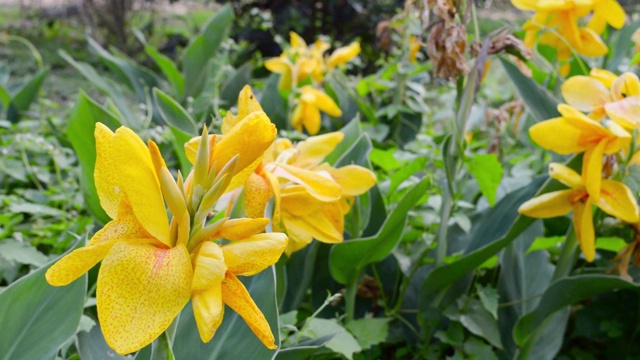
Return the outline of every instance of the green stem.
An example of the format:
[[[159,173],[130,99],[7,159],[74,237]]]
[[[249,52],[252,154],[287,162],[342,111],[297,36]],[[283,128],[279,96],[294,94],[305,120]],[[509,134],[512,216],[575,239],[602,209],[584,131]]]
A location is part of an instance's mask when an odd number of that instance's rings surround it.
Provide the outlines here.
[[[358,278],[351,282],[346,290],[345,300],[346,312],[346,321],[349,322],[353,320],[355,316],[355,305],[358,286]]]
[[[568,230],[565,242],[561,250],[561,252],[555,271],[553,275],[552,282],[568,275],[569,275],[574,265],[578,248],[577,236],[575,231],[573,225],[571,225]]]
[[[441,212],[440,219],[437,242],[436,257],[436,266],[440,266],[444,264],[444,259],[447,253],[447,242],[448,224],[450,217],[453,203],[452,200],[452,196],[449,187],[445,187],[442,194],[443,202],[441,206]]]

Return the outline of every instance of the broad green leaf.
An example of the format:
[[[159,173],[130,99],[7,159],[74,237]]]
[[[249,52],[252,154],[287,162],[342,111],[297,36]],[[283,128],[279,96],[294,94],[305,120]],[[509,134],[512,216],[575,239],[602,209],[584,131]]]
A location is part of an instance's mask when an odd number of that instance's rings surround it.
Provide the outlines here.
[[[622,29],[616,31],[612,37],[615,37],[615,45],[609,47],[613,55],[606,65],[607,70],[617,73],[620,71],[619,67],[623,59],[630,55],[629,50],[634,48],[631,37],[640,26],[640,21],[635,21],[625,25]],[[631,64],[635,64],[632,61]],[[609,42],[610,45],[612,42]]]
[[[364,238],[354,239],[336,244],[332,247],[329,263],[331,274],[336,281],[343,284],[349,284],[355,282],[366,265],[381,261],[390,254],[400,240],[406,224],[407,214],[416,204],[426,191],[429,183],[426,177],[409,191],[405,195],[391,212],[376,235]]]
[[[480,301],[473,299],[465,306],[464,312],[460,314],[459,322],[472,333],[485,339],[495,347],[501,349],[502,345],[496,321],[492,316],[491,313],[484,308]]]
[[[503,169],[495,154],[479,154],[472,157],[472,158],[468,165],[469,172],[474,176],[482,193],[488,201],[491,206],[495,205],[495,200],[498,187],[500,185]]]
[[[424,170],[428,159],[425,157],[417,157],[410,163],[404,166],[389,176],[390,181],[390,185],[388,191],[388,196],[391,197],[402,183],[409,178],[420,172]]]
[[[21,116],[23,112],[26,112],[36,98],[43,82],[49,73],[49,69],[45,69],[40,71],[23,86],[14,96],[9,105],[7,115],[7,119],[12,122],[17,122]]]
[[[377,166],[381,168],[386,172],[390,172],[401,167],[402,163],[396,158],[395,153],[398,149],[394,147],[386,150],[379,149],[377,148],[373,148],[370,154],[370,159],[373,165]]]
[[[293,360],[308,359],[312,358],[313,354],[317,351],[324,346],[335,336],[330,335],[329,336],[325,336],[305,341],[299,343],[294,346],[285,348],[279,348],[274,358],[272,359],[279,360]]]
[[[226,80],[223,84],[220,91],[220,98],[222,105],[228,109],[237,103],[238,95],[244,86],[248,85],[251,79],[251,73],[253,69],[253,65],[251,61],[248,61],[234,71]]]
[[[4,109],[8,109],[11,101],[11,96],[4,86],[0,85],[0,105],[3,107],[0,107],[0,111],[3,111]]]
[[[499,296],[495,288],[488,286],[484,287],[480,285],[476,285],[478,295],[483,306],[493,317],[495,319],[497,319],[498,301]]]
[[[628,245],[624,240],[618,237],[598,237],[596,240],[596,249],[604,250],[613,252],[617,253],[621,250]]]
[[[337,145],[333,152],[326,157],[325,161],[333,165],[353,146],[353,144],[359,141],[361,134],[363,133],[361,128],[359,119],[355,119],[345,125],[339,132],[345,133],[343,141]]]
[[[283,130],[288,128],[288,115],[284,100],[280,95],[278,90],[279,76],[278,74],[271,74],[266,81],[260,97],[260,103],[263,109],[270,119],[273,124],[275,124],[278,130]]]
[[[100,90],[109,97],[109,99],[116,108],[118,113],[122,115],[120,122],[124,125],[131,127],[137,128],[140,122],[131,111],[124,92],[108,79],[104,78],[90,65],[86,63],[76,61],[67,53],[63,50],[58,50],[58,54],[66,61],[82,74],[82,75]]]
[[[640,290],[639,286],[631,282],[625,280],[617,276],[613,276],[597,274],[590,274],[586,275],[580,275],[562,278],[551,284],[544,293],[538,305],[535,310],[522,317],[518,322],[515,327],[513,335],[515,340],[518,345],[523,345],[534,332],[544,323],[546,319],[557,311],[588,298],[610,291],[626,289]]]
[[[101,206],[98,198],[93,176],[95,167],[96,155],[94,132],[95,124],[99,122],[104,124],[113,129],[117,128],[120,124],[119,118],[98,104],[82,91],[77,102],[69,116],[69,125],[66,131],[67,136],[75,151],[82,169],[81,180],[81,185],[86,204],[92,215],[102,224],[106,224],[110,219]]]
[[[223,40],[227,37],[234,18],[233,9],[228,3],[212,16],[204,26],[198,36],[196,36],[183,52],[182,57],[183,70],[185,83],[185,98],[190,96],[194,97],[198,95],[202,89],[205,81],[207,65],[214,54],[218,49]]]
[[[348,322],[345,327],[356,339],[363,350],[367,350],[373,346],[384,342],[387,338],[389,330],[388,322],[392,319],[388,318],[361,318]]]
[[[70,339],[75,333],[81,317],[87,288],[87,274],[65,287],[54,287],[48,284],[44,276],[46,271],[54,261],[14,282],[0,294],[0,324],[4,324],[0,338],[0,359],[53,359],[62,345]]]
[[[557,109],[558,101],[532,79],[522,74],[518,68],[510,62],[500,57],[501,63],[507,74],[516,87],[519,94],[537,121],[542,121],[559,116]]]
[[[102,332],[99,326],[94,326],[89,332],[83,331],[78,332],[77,337],[78,354],[82,360],[105,360],[109,359],[120,360],[128,359],[128,357],[119,355],[112,349],[108,345],[105,340]]]
[[[318,249],[318,242],[314,241],[303,249],[297,252],[293,253],[286,264],[286,278],[287,289],[284,301],[281,305],[282,311],[288,312],[299,308],[313,278],[313,270]]]
[[[173,348],[176,359],[196,359],[203,360],[226,359],[271,359],[274,355],[276,350],[270,350],[261,343],[238,314],[226,306],[223,322],[210,342],[206,344],[201,341],[193,315],[191,303],[188,303],[181,313]],[[276,344],[279,344],[278,315],[276,296],[275,271],[272,267],[254,276],[240,278],[258,307],[267,319],[276,339]]]
[[[157,49],[150,45],[145,45],[145,51],[155,62],[171,85],[176,95],[180,100],[183,97],[185,84],[184,83],[184,79],[177,66],[173,61],[173,60],[159,52]]]
[[[116,56],[103,48],[94,40],[90,36],[87,39],[90,50],[94,52],[111,71],[115,73],[118,78],[132,90],[135,92],[140,103],[145,103],[148,92],[154,87],[158,85],[155,75],[147,69],[128,59]]]
[[[161,116],[166,123],[166,124],[176,128],[188,134],[195,135],[197,132],[196,123],[183,107],[176,101],[167,94],[157,88],[153,88],[153,97]]]
[[[531,245],[526,252],[528,253],[540,250],[546,250],[551,248],[556,247],[565,240],[565,236],[554,236],[552,237],[537,237]]]
[[[305,335],[313,338],[317,338],[334,335],[332,336],[334,337],[325,344],[326,347],[344,356],[349,360],[353,359],[353,354],[361,351],[362,349],[354,337],[334,319],[330,319],[312,318],[309,322]]]
[[[173,126],[169,126],[170,129],[173,136],[172,141],[173,146],[179,162],[181,171],[183,175],[188,174],[192,167],[192,166],[187,157],[185,152],[184,145],[187,142],[193,137],[191,134],[183,132],[183,131]]]

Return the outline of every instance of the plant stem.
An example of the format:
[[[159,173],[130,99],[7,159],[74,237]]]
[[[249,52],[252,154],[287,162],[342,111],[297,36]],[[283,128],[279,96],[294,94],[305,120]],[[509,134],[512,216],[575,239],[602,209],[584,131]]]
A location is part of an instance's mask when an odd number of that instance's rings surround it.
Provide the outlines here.
[[[351,282],[346,290],[345,300],[346,312],[346,321],[349,322],[353,320],[355,315],[355,304],[358,286],[358,278]]]
[[[448,186],[443,189],[441,211],[440,219],[437,242],[436,257],[436,266],[440,266],[444,264],[444,259],[447,253],[447,243],[448,223],[450,218],[452,207],[452,195]]]
[[[557,280],[570,274],[572,268],[575,262],[578,247],[577,236],[575,231],[573,225],[571,225],[568,230],[565,242],[561,250],[560,258],[559,259],[554,273],[552,278],[552,282]]]

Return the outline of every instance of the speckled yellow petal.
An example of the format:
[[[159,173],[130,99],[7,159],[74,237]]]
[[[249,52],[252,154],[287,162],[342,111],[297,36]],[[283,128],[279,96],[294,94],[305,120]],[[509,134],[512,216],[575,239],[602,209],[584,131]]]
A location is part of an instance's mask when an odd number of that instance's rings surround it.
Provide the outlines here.
[[[287,236],[282,233],[266,233],[254,235],[244,240],[232,242],[223,246],[224,260],[228,267],[228,272],[242,276],[252,276],[262,271],[268,267],[276,263],[282,254],[287,244]]]
[[[134,215],[126,199],[121,203],[117,218],[107,224],[95,234],[86,246],[75,250],[62,258],[46,271],[46,278],[49,283],[54,286],[65,286],[75,280],[88,271],[105,257],[116,242],[123,241],[131,243],[150,243],[158,245],[161,244],[151,237],[137,220]]]
[[[622,127],[629,129],[634,129],[640,125],[640,97],[632,96],[624,99],[608,103],[605,106],[605,110],[608,116]]]
[[[242,317],[249,327],[263,344],[270,349],[276,349],[275,339],[268,322],[260,310],[256,305],[243,284],[238,279],[235,275],[228,273],[225,279],[222,283],[222,296],[223,302]]]
[[[576,127],[572,126],[563,118],[555,118],[537,123],[530,127],[529,132],[530,136],[537,144],[546,149],[549,149],[561,154],[566,154],[582,152],[585,148],[585,144],[582,143],[582,131]]]
[[[583,202],[578,202],[574,207],[573,221],[580,248],[584,255],[587,261],[592,262],[595,257],[595,234],[592,216],[592,205],[590,201]]]
[[[584,188],[584,181],[580,175],[572,169],[562,164],[558,163],[549,163],[549,173],[550,177],[559,181],[565,185],[571,188],[576,189],[580,189]]]
[[[196,293],[192,295],[192,304],[194,315],[200,336],[202,341],[206,343],[212,339],[223,320],[224,312],[224,304],[222,300],[222,289],[220,284],[208,290]]]
[[[599,81],[593,78],[586,76],[573,76],[565,81],[561,88],[564,99],[570,105],[583,112],[590,112],[601,108],[608,102],[612,101],[609,90]]]
[[[269,218],[240,218],[227,220],[220,229],[218,235],[223,238],[230,240],[243,240],[263,231],[269,222]]]
[[[162,249],[149,245],[133,245],[120,242],[115,244],[103,261],[98,277],[97,292],[97,308],[101,328],[107,343],[119,354],[127,354],[138,350],[149,344],[164,331],[165,331],[190,298],[192,277],[192,269],[188,250],[183,246],[167,249]]]
[[[613,83],[611,87],[611,92],[614,100],[621,100],[632,96],[636,96],[640,95],[640,80],[636,74],[629,72],[625,72],[616,79]]]
[[[601,194],[600,198],[595,204],[601,209],[610,215],[629,223],[635,223],[639,221],[639,211],[637,203],[631,191],[627,186],[620,182],[606,179],[603,179],[601,186]]]
[[[293,164],[298,167],[307,168],[320,164],[336,147],[344,138],[344,133],[340,132],[333,132],[325,134],[310,137],[305,140],[300,142],[295,145],[295,148],[299,151],[298,155]]]
[[[354,42],[350,44],[350,45],[336,49],[331,55],[326,63],[330,67],[341,67],[354,58],[360,53],[361,47],[359,42]]]
[[[252,218],[259,218],[263,216],[267,204],[273,194],[269,181],[256,173],[252,173],[248,178],[245,184],[244,193],[245,191],[245,211],[247,215]]]
[[[328,170],[332,177],[340,186],[342,194],[348,196],[357,196],[366,192],[374,186],[376,182],[376,177],[374,173],[368,169],[357,165],[348,165],[337,169],[333,168]]]
[[[113,155],[112,148],[113,138],[115,134],[107,127],[101,123],[96,123],[94,134],[96,146],[96,159],[94,173],[94,181],[101,206],[111,218],[116,218],[120,202],[124,194],[118,187],[120,177],[117,163]]]
[[[306,233],[318,240],[325,243],[338,243],[343,241],[343,234],[337,231],[329,219],[321,212],[315,212],[307,215],[303,217],[299,217],[287,214],[288,215],[283,214],[283,221],[288,232],[291,231],[295,233]]]
[[[224,278],[227,268],[221,247],[217,244],[209,241],[205,241],[199,246],[192,256],[193,266],[193,271],[192,289],[194,292],[205,291],[219,285]]]
[[[213,156],[215,160],[216,168],[217,173],[232,158],[238,154],[236,173],[241,171],[256,161],[274,141],[277,131],[275,127],[264,112],[257,111],[249,114],[226,134],[216,145]]]
[[[278,177],[286,179],[304,187],[310,194],[319,200],[324,201],[334,201],[339,199],[341,193],[339,185],[331,179],[329,175],[325,176],[321,174],[311,171],[284,164],[278,164],[272,169],[272,173]]]
[[[169,227],[168,218],[160,187],[148,149],[137,135],[127,128],[121,127],[116,132],[112,144],[113,157],[117,164],[120,179],[117,190],[125,193],[136,217],[145,229],[154,237],[166,245],[171,246],[169,235]]]
[[[534,218],[549,218],[566,215],[572,210],[571,199],[574,197],[576,190],[562,190],[543,194],[527,201],[520,206],[518,210],[519,213]]]

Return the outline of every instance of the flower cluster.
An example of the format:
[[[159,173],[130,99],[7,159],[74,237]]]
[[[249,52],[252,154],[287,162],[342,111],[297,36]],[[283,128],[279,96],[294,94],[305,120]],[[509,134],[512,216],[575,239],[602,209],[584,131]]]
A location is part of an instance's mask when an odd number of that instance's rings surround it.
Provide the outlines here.
[[[282,233],[262,233],[270,219],[262,218],[231,219],[223,217],[210,224],[209,220],[212,209],[222,194],[242,177],[274,141],[277,131],[263,111],[253,111],[244,115],[225,136],[209,136],[205,127],[194,161],[194,168],[184,180],[179,172],[176,180],[169,171],[156,144],[150,140],[147,147],[138,136],[125,126],[113,131],[98,122],[95,129],[96,151],[95,182],[101,205],[112,219],[85,246],[66,255],[47,271],[46,278],[51,285],[64,286],[75,280],[102,260],[97,282],[97,308],[102,331],[108,344],[120,354],[131,353],[149,344],[167,329],[190,299],[201,338],[205,343],[210,340],[221,323],[225,304],[239,314],[266,347],[276,348],[275,340],[267,321],[238,277],[253,275],[274,264],[280,257],[287,245],[287,236]]]
[[[353,198],[364,193],[374,186],[376,181],[375,174],[368,169],[355,165],[346,165],[338,169],[323,161],[345,137],[340,131],[307,138],[309,139],[293,144],[288,139],[278,138],[260,158],[259,161],[246,168],[241,177],[244,183],[235,183],[239,186],[243,184],[245,195],[245,207],[248,217],[258,219],[263,217],[269,201],[273,198],[272,226],[274,231],[282,231],[287,233],[289,240],[285,253],[288,255],[303,248],[314,239],[327,243],[337,243],[343,241],[344,217],[351,209]],[[236,131],[238,118],[251,111],[261,108],[247,85],[242,91],[238,100],[238,115],[235,116],[229,112],[223,121],[223,133]],[[187,143],[187,156],[193,160],[198,149],[200,138],[196,137]]]
[[[525,31],[525,44],[532,49],[536,41],[540,44],[550,46],[557,50],[557,59],[561,61],[569,60],[573,52],[586,56],[604,56],[609,50],[600,37],[607,25],[607,24],[619,30],[624,24],[626,15],[623,8],[615,0],[511,0],[512,4],[520,10],[536,12],[532,18],[525,23],[523,27]],[[565,63],[560,69],[561,74],[565,76],[569,73],[569,64]],[[579,20],[591,16],[585,27],[580,25]],[[537,36],[540,31],[544,32],[538,39]]]
[[[564,215],[573,210],[573,221],[581,249],[588,261],[592,261],[595,256],[595,234],[592,218],[592,204],[609,214],[627,223],[636,224],[640,221],[638,205],[634,196],[628,187],[621,182],[610,179],[616,160],[616,155],[629,154],[632,137],[630,133],[640,125],[640,81],[636,75],[627,73],[617,76],[607,71],[593,68],[589,76],[578,76],[570,78],[562,85],[562,93],[568,104],[559,105],[560,117],[540,122],[530,128],[530,134],[534,141],[544,148],[549,149],[561,154],[583,153],[581,175],[562,164],[551,163],[549,169],[550,176],[571,189],[547,193],[525,202],[519,209],[520,213],[533,217],[544,218]],[[617,156],[621,159],[629,157]]]
[[[330,44],[320,39],[316,40],[313,44],[308,46],[302,37],[294,32],[290,32],[290,46],[278,57],[270,59],[265,62],[265,67],[269,70],[280,75],[279,88],[286,91],[293,90],[297,103],[292,115],[291,123],[294,129],[302,132],[303,126],[311,136],[318,133],[320,129],[321,119],[320,111],[334,117],[342,116],[342,112],[334,100],[322,91],[318,86],[314,86],[323,81],[328,70],[334,68],[343,66],[360,53],[360,44],[356,41],[345,47],[336,49],[329,57],[325,57],[325,52],[330,48]]]

